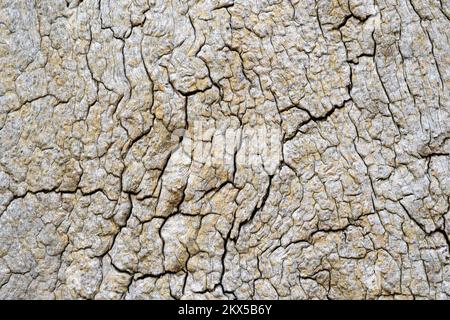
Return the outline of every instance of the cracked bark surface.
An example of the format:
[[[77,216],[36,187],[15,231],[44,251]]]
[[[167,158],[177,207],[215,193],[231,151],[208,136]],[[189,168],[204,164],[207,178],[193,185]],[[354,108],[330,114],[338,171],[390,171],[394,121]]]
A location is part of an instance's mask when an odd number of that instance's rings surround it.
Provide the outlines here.
[[[450,178],[449,169],[450,135],[450,2],[446,0],[171,0],[0,0],[0,298],[7,299],[446,299],[450,297]]]

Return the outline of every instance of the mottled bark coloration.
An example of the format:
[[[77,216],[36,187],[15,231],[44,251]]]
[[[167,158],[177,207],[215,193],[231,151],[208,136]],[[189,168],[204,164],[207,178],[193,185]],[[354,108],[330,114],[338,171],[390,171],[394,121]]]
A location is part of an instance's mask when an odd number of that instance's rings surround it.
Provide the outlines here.
[[[450,178],[449,169],[450,133],[450,0],[30,0],[0,0],[0,298],[5,299],[216,299],[448,299],[450,295]]]

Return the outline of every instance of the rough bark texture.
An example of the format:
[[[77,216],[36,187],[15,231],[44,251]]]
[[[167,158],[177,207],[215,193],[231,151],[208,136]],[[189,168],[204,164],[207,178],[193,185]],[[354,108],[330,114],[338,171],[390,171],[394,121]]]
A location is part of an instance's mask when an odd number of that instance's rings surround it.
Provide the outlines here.
[[[198,0],[0,0],[0,298],[165,299],[195,298],[370,299],[450,298],[449,211],[450,184],[449,163],[450,129],[450,2],[446,0]]]

